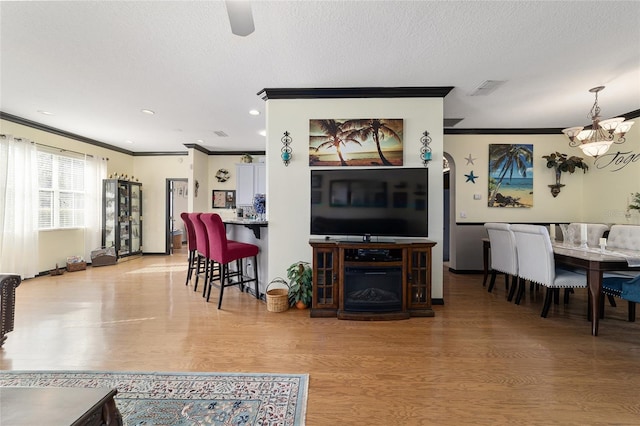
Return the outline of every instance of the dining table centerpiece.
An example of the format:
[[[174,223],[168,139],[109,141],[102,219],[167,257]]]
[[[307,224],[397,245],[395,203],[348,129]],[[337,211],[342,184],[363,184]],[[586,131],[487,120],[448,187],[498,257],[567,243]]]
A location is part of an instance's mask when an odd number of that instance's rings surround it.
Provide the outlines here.
[[[551,193],[555,199],[560,192],[560,188],[566,185],[560,183],[562,173],[567,172],[571,174],[575,172],[579,167],[585,174],[589,167],[582,157],[572,156],[558,152],[547,155],[541,157],[547,160],[546,168],[554,169],[555,175],[555,184],[551,185],[547,185],[551,188]]]

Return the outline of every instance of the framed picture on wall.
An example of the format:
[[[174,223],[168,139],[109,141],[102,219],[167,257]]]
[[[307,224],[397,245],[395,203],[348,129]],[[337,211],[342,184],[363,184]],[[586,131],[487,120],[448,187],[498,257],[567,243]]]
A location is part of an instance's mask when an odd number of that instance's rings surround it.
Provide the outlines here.
[[[212,190],[212,208],[223,208],[232,209],[236,207],[236,190]]]
[[[340,119],[309,119],[309,166],[331,166],[335,167],[356,166],[403,166],[403,119],[391,118]]]
[[[533,144],[489,144],[489,161],[488,168],[489,172],[488,189],[488,207],[509,208],[533,208],[533,165],[532,161],[534,157],[533,150]]]

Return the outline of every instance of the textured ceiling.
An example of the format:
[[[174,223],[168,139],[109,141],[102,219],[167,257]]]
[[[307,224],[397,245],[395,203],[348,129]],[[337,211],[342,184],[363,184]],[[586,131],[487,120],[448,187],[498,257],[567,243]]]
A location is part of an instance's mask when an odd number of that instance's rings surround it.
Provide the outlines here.
[[[264,101],[256,94],[264,88],[455,86],[444,102],[445,118],[464,118],[455,128],[558,128],[588,124],[587,114],[594,99],[588,88],[606,85],[599,98],[604,118],[640,109],[640,1],[565,2],[343,1],[252,1],[255,33],[243,38],[231,34],[224,1],[172,1],[0,2],[0,111],[135,152],[185,151],[184,144],[198,144],[212,151],[265,150],[265,138],[257,133],[265,128]],[[505,84],[487,96],[468,96],[484,80],[506,80]],[[263,112],[257,117],[247,114],[251,108]],[[157,112],[152,116],[139,112],[146,108]],[[215,131],[224,131],[229,137],[218,137]],[[55,115],[42,115],[39,110],[49,111]]]

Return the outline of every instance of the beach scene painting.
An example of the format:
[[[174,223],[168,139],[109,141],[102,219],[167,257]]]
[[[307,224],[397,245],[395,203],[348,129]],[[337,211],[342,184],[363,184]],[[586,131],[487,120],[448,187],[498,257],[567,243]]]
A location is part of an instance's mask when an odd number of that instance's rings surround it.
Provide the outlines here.
[[[403,166],[403,119],[376,119],[311,119],[309,126],[309,166]]]
[[[533,144],[489,144],[489,164],[488,207],[533,208]]]

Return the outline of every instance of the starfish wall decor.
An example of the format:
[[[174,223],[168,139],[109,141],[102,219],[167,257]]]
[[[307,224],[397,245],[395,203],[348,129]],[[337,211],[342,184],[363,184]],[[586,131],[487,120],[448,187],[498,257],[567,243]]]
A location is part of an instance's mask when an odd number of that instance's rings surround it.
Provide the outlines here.
[[[478,158],[473,158],[471,154],[470,154],[464,159],[467,161],[467,165],[474,165],[474,161]]]
[[[468,174],[465,174],[466,180],[465,182],[471,182],[475,184],[475,179],[479,177],[480,176],[475,176],[473,170]]]

